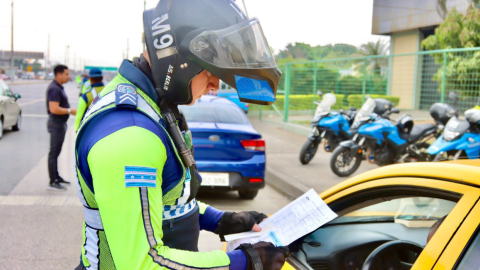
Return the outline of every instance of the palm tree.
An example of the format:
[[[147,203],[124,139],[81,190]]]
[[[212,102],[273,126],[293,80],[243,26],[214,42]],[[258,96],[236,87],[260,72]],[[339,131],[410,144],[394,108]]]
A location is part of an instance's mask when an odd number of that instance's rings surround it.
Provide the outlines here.
[[[389,43],[386,41],[379,40],[375,42],[371,41],[367,43],[360,46],[358,53],[362,56],[370,56],[387,55],[389,50]],[[388,60],[387,56],[382,58],[372,58],[367,60],[368,64],[367,68],[372,69],[374,73],[380,74],[382,67],[384,68],[388,66]],[[357,64],[357,69],[363,69],[364,60],[359,60]]]

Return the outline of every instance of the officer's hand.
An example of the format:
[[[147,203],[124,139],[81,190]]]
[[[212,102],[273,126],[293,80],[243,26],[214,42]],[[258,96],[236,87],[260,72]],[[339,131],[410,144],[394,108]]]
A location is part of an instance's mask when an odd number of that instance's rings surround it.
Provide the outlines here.
[[[77,109],[73,108],[71,110],[71,114],[74,115],[76,115]]]
[[[253,245],[249,244],[243,244],[236,248],[242,250],[245,254],[247,258],[248,262],[247,266],[247,270],[280,270],[283,266],[287,257],[291,255],[288,247],[276,247],[271,243],[264,242],[260,242]]]
[[[254,211],[247,212],[245,211],[243,212],[236,213],[234,212],[225,212],[221,218],[215,233],[219,234],[221,240],[225,242],[224,236],[230,234],[246,232],[253,230],[257,232],[262,230],[257,224],[263,221],[267,217],[265,214]]]

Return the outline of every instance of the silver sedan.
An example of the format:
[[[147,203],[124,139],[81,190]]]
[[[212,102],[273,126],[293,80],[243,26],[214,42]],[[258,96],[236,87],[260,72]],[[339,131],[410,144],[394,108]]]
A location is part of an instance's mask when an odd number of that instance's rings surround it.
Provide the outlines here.
[[[2,138],[4,129],[11,127],[13,131],[18,131],[21,126],[21,108],[16,101],[20,98],[20,94],[13,94],[10,89],[4,81],[0,80],[0,139]]]

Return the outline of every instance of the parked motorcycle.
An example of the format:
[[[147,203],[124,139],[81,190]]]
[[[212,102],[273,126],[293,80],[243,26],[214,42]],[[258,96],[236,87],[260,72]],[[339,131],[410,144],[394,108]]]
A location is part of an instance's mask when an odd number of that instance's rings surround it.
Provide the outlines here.
[[[314,117],[311,123],[313,130],[307,141],[304,144],[299,155],[300,162],[305,165],[311,161],[316,153],[321,142],[324,138],[324,148],[326,152],[330,152],[337,147],[340,142],[351,139],[354,134],[349,132],[352,123],[356,113],[356,109],[353,107],[346,111],[340,110],[340,112],[331,112],[330,109],[336,102],[335,95],[328,93],[323,96],[322,102],[316,102],[317,106]],[[323,93],[319,92],[317,94],[321,97]]]
[[[362,158],[362,154],[366,151],[367,160],[380,166],[397,163],[420,161],[426,161],[429,155],[420,149],[426,149],[430,145],[426,142],[433,137],[437,137],[442,133],[437,130],[438,126],[434,124],[424,124],[414,125],[412,117],[408,115],[402,116],[395,125],[389,117],[391,113],[400,113],[389,100],[381,99],[374,99],[369,98],[362,107],[355,119],[353,126],[359,125],[357,135],[352,140],[341,142],[339,147],[335,149],[331,157],[330,165],[333,172],[337,175],[343,177],[353,174],[359,168]]]
[[[433,161],[448,160],[451,156],[453,160],[460,159],[478,159],[480,154],[480,109],[472,109],[465,112],[465,120],[459,120],[456,115],[449,119],[442,135],[427,149],[427,153],[434,156]]]

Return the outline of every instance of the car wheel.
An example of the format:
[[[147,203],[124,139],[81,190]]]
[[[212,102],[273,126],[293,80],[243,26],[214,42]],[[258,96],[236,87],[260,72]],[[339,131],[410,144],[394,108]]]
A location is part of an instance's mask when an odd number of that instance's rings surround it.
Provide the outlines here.
[[[3,134],[3,118],[0,118],[0,140],[2,138]]]
[[[258,192],[258,190],[239,190],[238,193],[240,198],[243,199],[249,199],[249,200],[253,199],[257,196]]]
[[[15,124],[12,128],[13,131],[19,131],[21,127],[21,125],[22,119],[21,114],[19,114],[17,119],[16,126]]]

